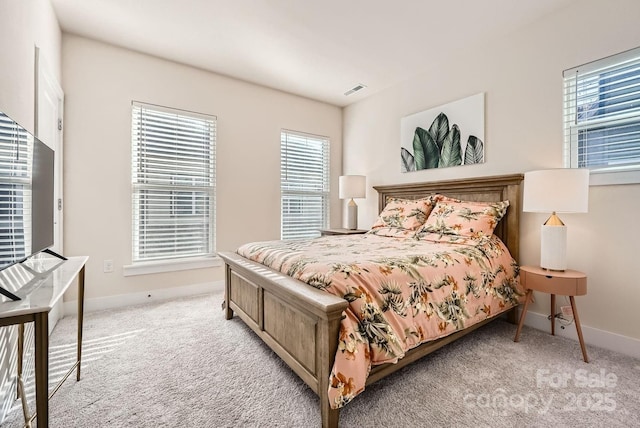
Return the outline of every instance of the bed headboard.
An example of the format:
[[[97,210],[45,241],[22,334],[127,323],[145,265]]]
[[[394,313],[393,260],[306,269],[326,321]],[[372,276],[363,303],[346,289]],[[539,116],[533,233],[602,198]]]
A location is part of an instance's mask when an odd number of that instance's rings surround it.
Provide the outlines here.
[[[388,198],[394,198],[417,199],[437,193],[462,200],[475,201],[495,202],[509,200],[510,204],[506,214],[497,226],[494,232],[505,243],[514,259],[518,262],[519,248],[519,224],[521,208],[521,187],[523,179],[523,174],[471,178],[463,179],[392,185],[373,186],[379,194],[378,212],[382,211],[386,204]]]

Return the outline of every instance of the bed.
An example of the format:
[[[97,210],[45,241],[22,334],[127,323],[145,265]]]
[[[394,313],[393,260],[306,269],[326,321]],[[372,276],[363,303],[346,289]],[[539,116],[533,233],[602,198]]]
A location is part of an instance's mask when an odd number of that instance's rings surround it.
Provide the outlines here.
[[[329,392],[336,377],[332,373],[337,353],[340,359],[339,346],[343,314],[349,308],[349,302],[343,298],[326,292],[284,274],[277,270],[231,252],[219,253],[226,265],[225,303],[226,319],[231,319],[235,312],[319,397],[323,427],[338,427],[339,409],[333,407]],[[417,200],[437,194],[466,201],[498,202],[509,200],[509,207],[493,232],[505,244],[514,260],[518,261],[519,241],[519,223],[522,174],[386,186],[373,186],[379,194],[379,212],[394,198]],[[389,363],[373,365],[365,380],[368,385],[398,370],[416,360],[469,333],[497,317],[488,316],[470,326],[406,350],[402,358]],[[515,323],[515,312],[510,308],[508,318]]]

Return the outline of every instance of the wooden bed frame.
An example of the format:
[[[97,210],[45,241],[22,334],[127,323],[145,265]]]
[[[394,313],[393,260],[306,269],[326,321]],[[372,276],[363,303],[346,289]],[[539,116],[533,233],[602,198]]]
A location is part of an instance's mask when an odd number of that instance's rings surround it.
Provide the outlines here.
[[[348,304],[344,299],[312,287],[279,272],[230,252],[221,252],[220,256],[226,262],[225,319],[231,319],[235,313],[320,397],[322,427],[338,427],[339,410],[331,409],[328,398],[329,378],[337,349],[341,315]],[[510,206],[505,216],[498,225],[494,233],[501,238],[517,262],[519,250],[519,220],[521,208],[521,190],[522,174],[386,186],[373,186],[379,192],[379,212],[383,209],[389,197],[416,199],[436,193],[465,200],[495,202],[509,199]],[[416,360],[469,333],[495,318],[491,318],[443,338],[423,344],[411,350],[396,364],[373,366],[367,381],[368,385],[394,372]],[[515,311],[511,310],[510,321],[515,322]]]

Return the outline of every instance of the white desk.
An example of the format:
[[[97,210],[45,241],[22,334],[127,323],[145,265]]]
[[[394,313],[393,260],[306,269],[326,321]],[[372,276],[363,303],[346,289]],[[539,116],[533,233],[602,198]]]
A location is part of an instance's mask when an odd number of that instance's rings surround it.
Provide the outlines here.
[[[31,420],[37,417],[37,427],[48,427],[48,403],[50,396],[48,390],[49,350],[48,315],[51,310],[60,300],[76,277],[78,278],[78,327],[77,360],[60,382],[51,393],[52,395],[76,368],[76,379],[80,380],[83,313],[84,301],[84,279],[85,267],[88,257],[79,257],[71,257],[64,261],[53,259],[28,261],[23,264],[27,269],[32,267],[34,271],[58,264],[58,268],[47,274],[33,274],[35,279],[14,293],[23,300],[17,301],[8,301],[0,303],[0,326],[21,325],[27,322],[34,322],[36,407],[36,413],[30,417],[25,412],[25,418]],[[18,375],[20,380],[22,373],[22,334],[20,334],[19,345]]]

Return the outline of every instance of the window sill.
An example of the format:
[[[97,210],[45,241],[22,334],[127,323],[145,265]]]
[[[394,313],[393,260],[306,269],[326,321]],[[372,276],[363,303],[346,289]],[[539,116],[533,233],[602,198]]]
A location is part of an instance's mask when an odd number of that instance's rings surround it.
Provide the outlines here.
[[[134,264],[123,266],[123,276],[132,276],[168,272],[205,268],[222,266],[222,260],[218,257],[200,257],[196,258],[190,258],[170,260],[165,260],[145,262],[139,262]]]
[[[635,184],[640,183],[640,169],[628,169],[630,170],[607,171],[602,170],[600,171],[591,171],[590,178],[590,186],[618,185],[629,184]]]

